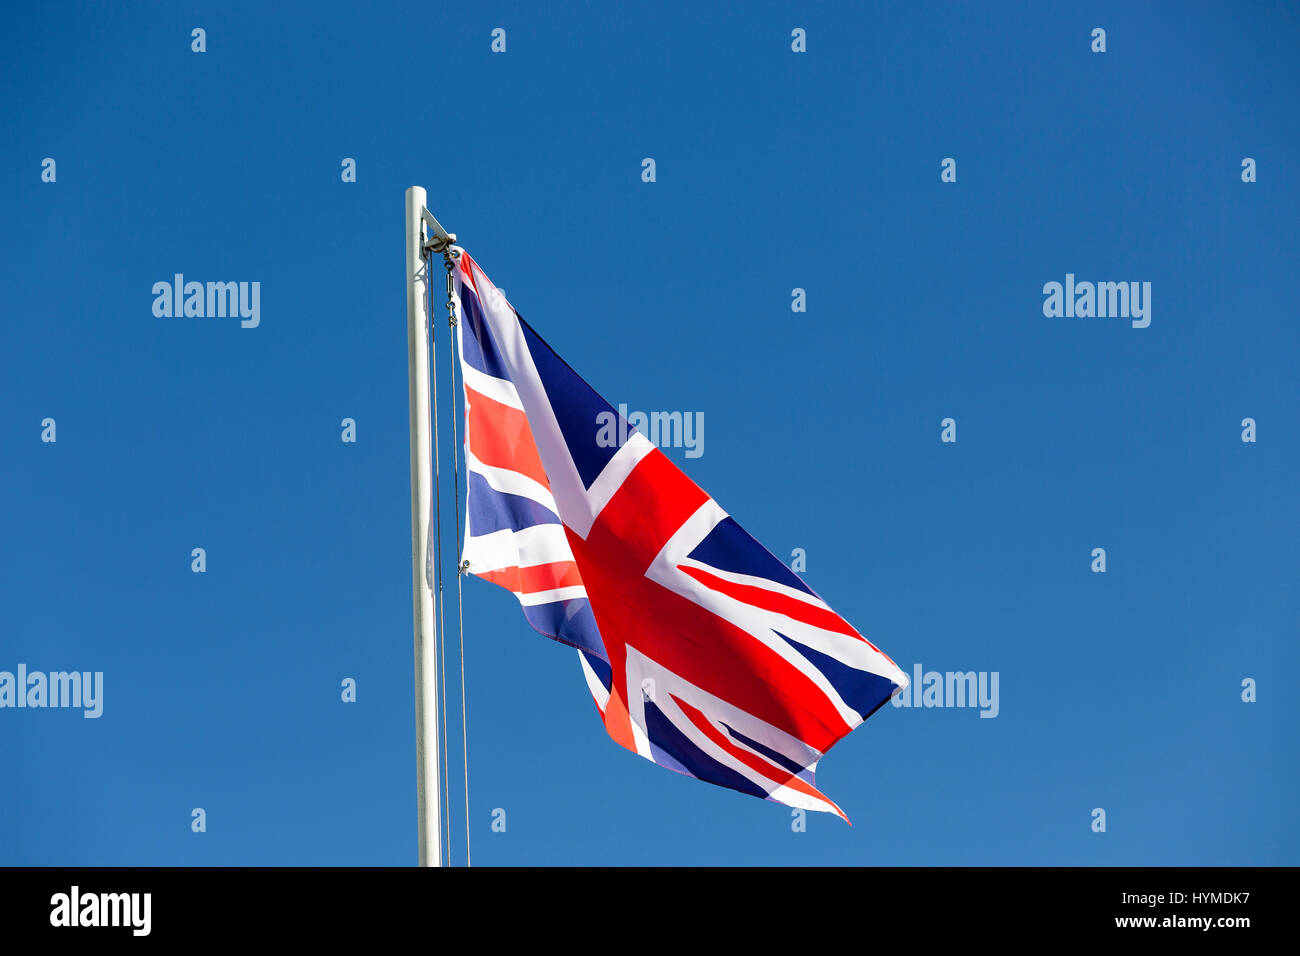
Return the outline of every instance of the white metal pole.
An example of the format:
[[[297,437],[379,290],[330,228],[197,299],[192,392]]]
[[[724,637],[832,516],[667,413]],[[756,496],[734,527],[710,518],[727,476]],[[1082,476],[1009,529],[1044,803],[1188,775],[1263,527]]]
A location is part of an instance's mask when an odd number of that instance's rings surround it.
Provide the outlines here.
[[[426,189],[414,185],[406,190],[406,253],[408,321],[414,642],[419,860],[419,866],[441,866],[441,837],[438,706],[436,674],[437,652],[428,544],[432,500],[429,342],[426,319],[429,282],[422,255],[425,238]]]

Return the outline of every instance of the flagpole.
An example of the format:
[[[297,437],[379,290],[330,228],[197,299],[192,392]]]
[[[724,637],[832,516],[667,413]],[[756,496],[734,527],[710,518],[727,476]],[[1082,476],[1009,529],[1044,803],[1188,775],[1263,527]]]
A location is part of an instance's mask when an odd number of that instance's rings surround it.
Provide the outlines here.
[[[423,255],[426,238],[427,194],[423,187],[414,186],[407,188],[405,211],[407,284],[413,597],[419,866],[441,866],[441,834],[438,713],[437,654],[430,558],[429,522],[432,510],[429,328],[426,319],[430,280]]]

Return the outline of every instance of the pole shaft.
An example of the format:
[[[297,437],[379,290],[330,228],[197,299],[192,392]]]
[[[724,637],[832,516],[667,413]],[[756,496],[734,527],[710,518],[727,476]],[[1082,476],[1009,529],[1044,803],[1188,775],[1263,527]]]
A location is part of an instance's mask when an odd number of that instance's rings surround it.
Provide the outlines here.
[[[423,269],[424,215],[427,197],[425,188],[412,186],[406,192],[406,253],[409,369],[413,603],[419,859],[419,866],[441,866],[441,831],[439,762],[438,689],[436,680],[437,636],[434,627],[434,609],[428,562],[429,523],[432,503],[429,338],[426,320],[429,277]]]

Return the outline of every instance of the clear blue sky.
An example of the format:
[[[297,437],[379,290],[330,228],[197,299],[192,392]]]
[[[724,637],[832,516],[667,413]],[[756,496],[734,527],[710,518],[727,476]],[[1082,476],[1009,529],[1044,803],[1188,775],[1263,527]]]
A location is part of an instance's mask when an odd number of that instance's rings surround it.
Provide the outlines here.
[[[1296,298],[1300,15],[1285,4],[726,4],[359,4],[229,4],[29,4],[7,11],[0,47],[1,408],[0,669],[103,671],[104,713],[0,709],[0,862],[28,864],[413,864],[416,855],[403,216],[404,187],[425,184],[432,207],[554,348],[615,405],[704,413],[704,456],[669,455],[778,556],[805,548],[809,583],[905,669],[999,672],[1000,714],[982,720],[975,709],[883,709],[823,759],[818,782],[856,824],[816,814],[795,834],[788,809],[675,776],[608,741],[571,651],[535,635],[506,591],[465,582],[472,839],[476,864],[1294,864],[1300,537]],[[1044,317],[1042,285],[1065,277],[1152,282],[1152,323]],[[172,277],[261,282],[261,323],[153,316],[151,287]],[[940,183],[942,158],[957,159],[957,183]],[[207,29],[207,53],[191,53],[191,28]],[[1258,161],[1258,183],[1241,182],[1242,157]],[[507,30],[507,53],[489,51],[492,28]],[[943,418],[957,420],[957,444],[939,441]],[[807,313],[791,313],[792,288],[807,289]],[[190,572],[192,548],[206,548],[207,573]],[[340,701],[342,678],[357,679],[358,702]],[[192,808],[207,810],[207,833],[190,832]],[[1107,29],[1107,52],[1090,52],[1092,28]],[[342,158],[356,158],[357,182],[340,182]],[[807,30],[807,54],[790,51],[793,28]],[[1258,442],[1241,442],[1242,418],[1257,420]],[[1095,547],[1106,548],[1107,573],[1089,571]],[[357,443],[339,440],[344,417],[356,419]],[[657,182],[641,182],[642,158],[656,159]],[[460,800],[452,855],[464,860]],[[1258,681],[1258,702],[1240,700],[1245,677]],[[57,443],[40,441],[44,418],[56,419]]]

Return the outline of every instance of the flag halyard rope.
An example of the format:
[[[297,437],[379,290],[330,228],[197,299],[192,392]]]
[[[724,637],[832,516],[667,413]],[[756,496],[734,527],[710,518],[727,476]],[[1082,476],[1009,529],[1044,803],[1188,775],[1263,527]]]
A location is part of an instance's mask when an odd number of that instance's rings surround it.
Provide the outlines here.
[[[445,623],[442,574],[440,509],[440,458],[438,408],[436,378],[436,347],[434,335],[432,296],[426,296],[429,347],[432,353],[430,363],[432,413],[434,492],[431,503],[433,513],[433,543],[438,612],[437,635],[438,644],[437,679],[439,683],[439,699],[441,731],[441,755],[442,771],[439,782],[440,798],[440,824],[446,836],[447,856],[451,853],[449,794],[447,751],[447,720],[445,678]],[[426,277],[431,280],[432,252],[426,252]]]
[[[460,518],[459,471],[459,432],[456,407],[457,392],[456,379],[458,359],[457,350],[458,321],[455,306],[453,271],[455,258],[459,255],[449,243],[443,252],[447,281],[447,307],[449,328],[451,377],[450,381],[452,406],[454,507],[456,526],[457,571],[457,618],[459,634],[460,692],[462,715],[462,746],[464,778],[466,865],[471,866],[469,786],[467,730],[467,711],[464,644],[462,579],[470,563],[462,560],[463,541]]]

